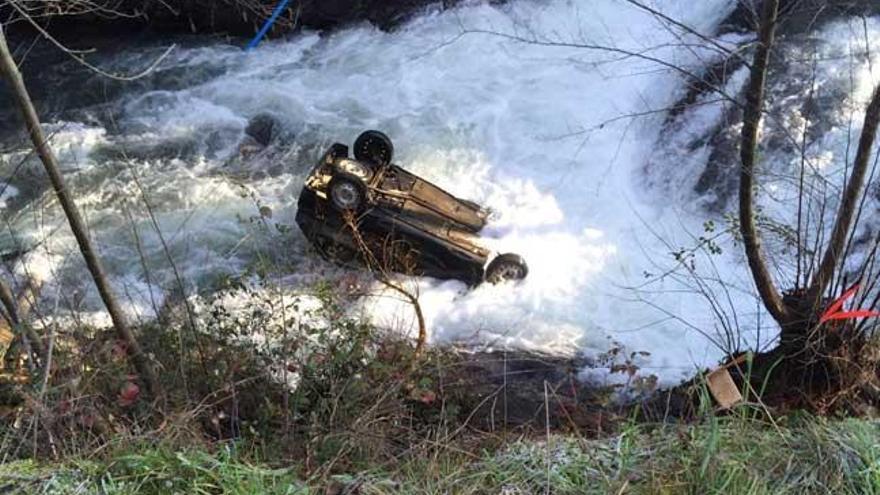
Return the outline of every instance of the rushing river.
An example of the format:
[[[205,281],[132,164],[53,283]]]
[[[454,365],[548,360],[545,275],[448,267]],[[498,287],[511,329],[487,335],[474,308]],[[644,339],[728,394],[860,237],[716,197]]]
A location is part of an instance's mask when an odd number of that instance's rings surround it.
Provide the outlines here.
[[[698,245],[707,220],[724,221],[700,208],[687,177],[699,175],[706,164],[696,153],[677,156],[661,144],[666,109],[685,94],[684,77],[667,63],[697,72],[720,59],[719,51],[695,36],[667,28],[656,17],[619,1],[516,0],[501,6],[475,5],[421,16],[391,34],[361,25],[326,36],[306,33],[289,40],[267,42],[251,53],[211,39],[182,40],[152,75],[138,82],[120,83],[82,72],[71,61],[46,72],[59,91],[36,91],[52,115],[45,124],[117,288],[134,318],[151,318],[166,296],[178,290],[175,266],[189,294],[211,291],[226,279],[272,264],[274,277],[292,291],[308,291],[319,279],[348,280],[350,275],[316,258],[292,222],[302,177],[326,145],[334,141],[349,143],[365,128],[382,129],[395,140],[397,162],[459,196],[482,203],[496,212],[483,235],[492,249],[521,253],[530,265],[530,278],[517,285],[483,286],[469,291],[459,281],[416,280],[432,342],[464,341],[474,344],[596,355],[618,345],[630,352],[647,351],[636,359],[643,370],[673,381],[718,358],[723,334],[715,302],[727,324],[741,329],[743,342],[767,344],[773,336],[753,294],[752,283],[729,236],[720,236],[721,254],[697,249],[693,270],[706,278],[701,286],[677,262],[672,253]],[[2,154],[2,176],[12,177],[3,194],[4,250],[31,249],[12,269],[18,278],[26,274],[46,282],[42,298],[100,322],[100,305],[59,209],[23,147]],[[733,8],[733,0],[663,1],[663,12],[708,35]],[[411,310],[386,293],[361,299],[358,307],[380,325],[412,330]],[[94,56],[95,64],[119,72],[142,69],[170,43],[159,42]],[[272,113],[281,124],[280,134],[266,151],[241,150],[248,119],[260,113]],[[510,36],[583,44],[594,48],[525,43]],[[694,120],[716,120],[723,104],[706,105]],[[730,35],[718,42],[732,49],[745,38]],[[741,74],[728,83],[734,95],[745,79]]]

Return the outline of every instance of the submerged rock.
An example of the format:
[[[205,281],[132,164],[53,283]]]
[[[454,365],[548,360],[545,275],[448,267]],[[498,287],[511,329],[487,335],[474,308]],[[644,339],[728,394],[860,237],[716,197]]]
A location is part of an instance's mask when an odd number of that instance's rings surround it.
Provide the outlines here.
[[[266,113],[260,113],[250,119],[244,133],[262,146],[268,146],[276,138],[281,126],[277,119],[273,115]]]

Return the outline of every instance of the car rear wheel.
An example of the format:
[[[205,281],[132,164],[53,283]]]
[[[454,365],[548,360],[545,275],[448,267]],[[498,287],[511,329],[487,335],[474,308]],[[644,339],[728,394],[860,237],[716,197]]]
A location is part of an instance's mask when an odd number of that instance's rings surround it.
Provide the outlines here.
[[[358,212],[363,208],[366,200],[366,189],[363,182],[354,177],[346,175],[340,175],[333,178],[329,185],[329,195],[331,203],[335,209],[341,212]]]
[[[392,142],[388,136],[380,131],[372,130],[368,130],[359,135],[354,144],[354,156],[359,161],[370,163],[379,166],[384,166],[390,164],[393,158],[393,146]]]
[[[524,279],[528,273],[528,268],[523,258],[516,254],[508,253],[498,256],[490,262],[485,272],[485,280],[490,283],[495,284],[506,281],[512,281]]]

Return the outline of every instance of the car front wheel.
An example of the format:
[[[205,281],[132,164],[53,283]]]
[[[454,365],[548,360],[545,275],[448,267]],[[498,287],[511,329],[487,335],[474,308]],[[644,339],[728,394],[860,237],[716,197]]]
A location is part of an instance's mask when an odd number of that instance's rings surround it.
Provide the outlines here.
[[[366,200],[366,189],[363,183],[356,178],[345,175],[341,175],[332,179],[329,185],[329,195],[331,203],[335,209],[341,212],[358,212],[363,208]]]
[[[498,256],[490,262],[485,272],[485,280],[490,283],[495,284],[506,281],[512,281],[524,279],[528,273],[528,267],[524,260],[521,256],[510,253],[506,253]]]

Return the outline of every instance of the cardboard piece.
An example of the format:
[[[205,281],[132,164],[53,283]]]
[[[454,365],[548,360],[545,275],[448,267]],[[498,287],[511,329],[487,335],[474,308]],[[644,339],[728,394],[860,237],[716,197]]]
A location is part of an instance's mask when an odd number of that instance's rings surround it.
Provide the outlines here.
[[[728,409],[742,401],[742,396],[726,367],[722,367],[714,370],[706,376],[708,387],[712,396],[722,409]]]

